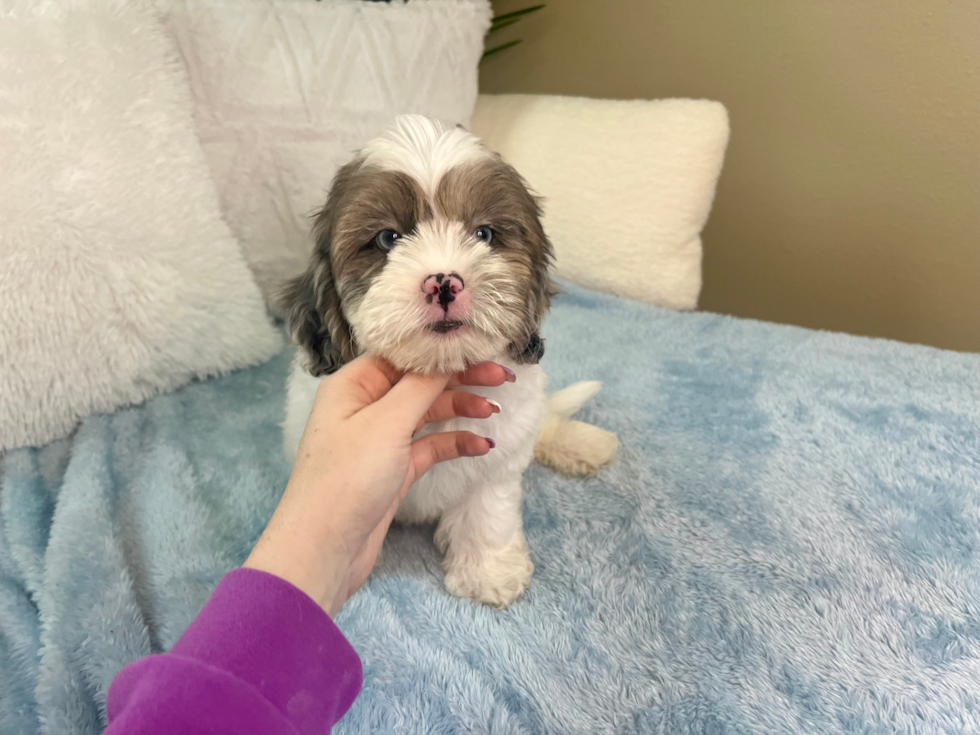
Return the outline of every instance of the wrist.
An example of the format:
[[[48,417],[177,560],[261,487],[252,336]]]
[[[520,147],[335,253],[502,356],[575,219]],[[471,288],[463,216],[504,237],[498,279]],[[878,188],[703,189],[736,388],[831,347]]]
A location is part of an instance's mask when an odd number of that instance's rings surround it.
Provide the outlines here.
[[[350,564],[346,551],[341,544],[318,545],[307,540],[310,536],[295,529],[274,529],[275,517],[242,566],[252,568],[272,574],[288,582],[302,591],[315,601],[332,619],[345,601],[348,584]]]

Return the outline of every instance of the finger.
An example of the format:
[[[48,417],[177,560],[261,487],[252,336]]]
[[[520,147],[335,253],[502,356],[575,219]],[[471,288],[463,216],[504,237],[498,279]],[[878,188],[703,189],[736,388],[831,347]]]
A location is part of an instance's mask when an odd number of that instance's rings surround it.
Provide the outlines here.
[[[432,434],[415,441],[411,444],[412,454],[412,465],[414,472],[413,482],[438,463],[462,457],[472,457],[483,456],[496,446],[492,439],[482,437],[467,431],[458,431]]]
[[[376,402],[386,395],[401,378],[403,374],[381,358],[374,356],[360,356],[323,381],[321,388],[328,396],[329,401],[348,415]]]
[[[516,382],[516,374],[508,368],[497,363],[491,362],[485,362],[467,367],[465,371],[453,375],[447,387],[456,387],[460,385],[477,386],[499,386],[506,382]]]
[[[460,417],[483,419],[500,412],[500,407],[486,398],[462,390],[444,391],[434,402],[423,418],[424,423],[440,422]]]

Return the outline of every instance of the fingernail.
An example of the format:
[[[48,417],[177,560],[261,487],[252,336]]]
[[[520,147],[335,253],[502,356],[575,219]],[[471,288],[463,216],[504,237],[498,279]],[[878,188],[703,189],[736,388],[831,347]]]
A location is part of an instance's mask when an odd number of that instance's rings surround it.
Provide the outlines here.
[[[508,367],[501,365],[506,374],[506,381],[512,383],[516,382],[517,378],[516,373]]]
[[[497,414],[501,412],[501,408],[500,404],[495,401],[488,398],[484,400],[486,400],[493,408],[493,413]]]
[[[488,437],[484,437],[487,442],[488,442],[490,449],[492,449],[496,448],[496,442],[492,439]]]

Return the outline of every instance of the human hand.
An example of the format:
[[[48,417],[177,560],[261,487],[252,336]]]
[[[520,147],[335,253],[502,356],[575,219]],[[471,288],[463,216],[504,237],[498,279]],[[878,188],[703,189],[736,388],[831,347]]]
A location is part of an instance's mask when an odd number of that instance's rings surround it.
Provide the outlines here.
[[[426,423],[444,421],[455,417],[486,418],[499,410],[493,403],[466,391],[449,389],[462,385],[496,386],[513,379],[513,373],[494,363],[481,363],[453,376],[402,374],[378,358],[361,356],[321,382],[285,492],[268,525],[244,565],[275,574],[305,591],[333,617],[370,574],[398,505],[412,484],[436,463],[452,459],[486,455],[494,446],[492,440],[464,431],[432,434],[413,441],[413,434]]]

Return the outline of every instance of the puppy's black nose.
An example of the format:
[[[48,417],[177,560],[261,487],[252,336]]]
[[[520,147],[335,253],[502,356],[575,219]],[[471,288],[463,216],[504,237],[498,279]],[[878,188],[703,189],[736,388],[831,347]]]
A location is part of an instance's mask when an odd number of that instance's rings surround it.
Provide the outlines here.
[[[438,273],[429,276],[423,281],[422,289],[426,294],[426,301],[431,304],[434,299],[438,301],[443,310],[448,310],[450,303],[455,300],[456,295],[464,290],[464,283],[461,277],[455,273]]]

